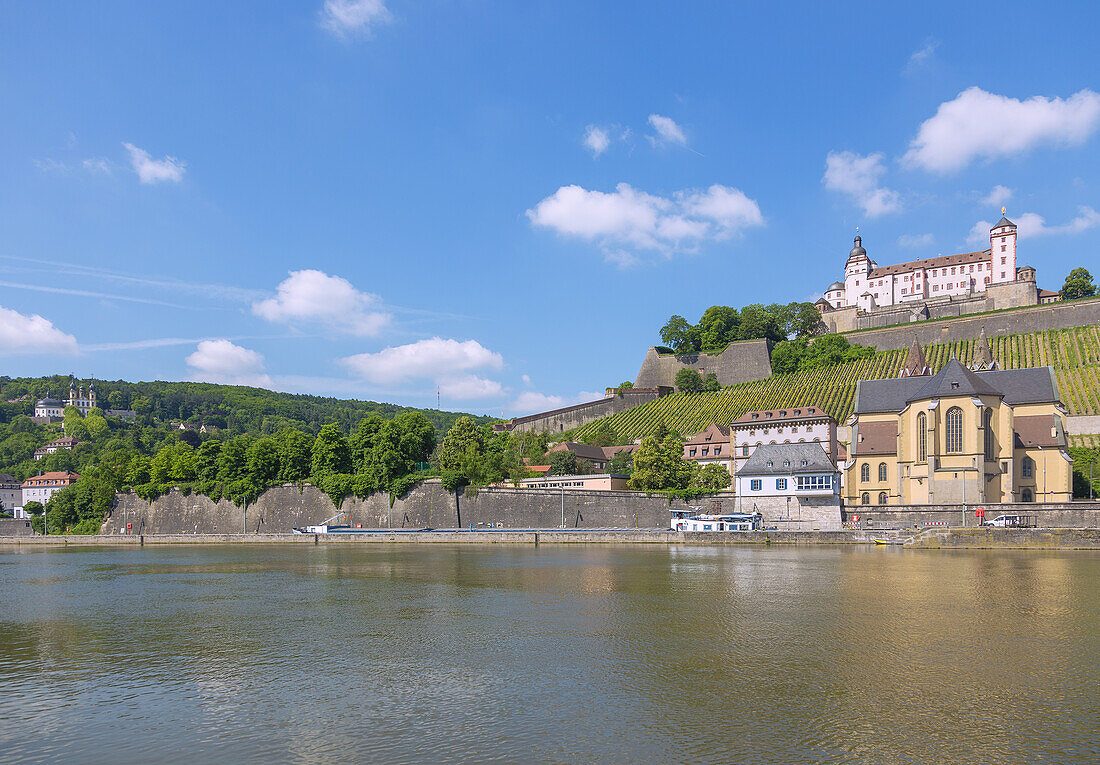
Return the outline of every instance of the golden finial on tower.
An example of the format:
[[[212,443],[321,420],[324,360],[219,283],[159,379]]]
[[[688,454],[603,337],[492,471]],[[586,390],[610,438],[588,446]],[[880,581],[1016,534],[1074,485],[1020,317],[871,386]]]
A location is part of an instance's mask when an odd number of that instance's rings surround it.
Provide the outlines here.
[[[1001,209],[1002,215],[1005,215],[1006,213],[1006,207],[1004,206],[1003,205]]]

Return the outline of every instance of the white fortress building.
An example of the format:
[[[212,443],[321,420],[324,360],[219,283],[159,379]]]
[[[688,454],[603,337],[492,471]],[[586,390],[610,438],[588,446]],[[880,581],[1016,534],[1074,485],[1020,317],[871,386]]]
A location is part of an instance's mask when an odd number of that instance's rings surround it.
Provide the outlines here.
[[[928,258],[894,265],[881,266],[869,257],[857,235],[845,265],[844,281],[831,284],[816,304],[828,328],[834,332],[937,318],[940,311],[945,316],[1038,304],[1040,297],[1036,284],[1036,269],[1017,264],[1017,225],[1004,216],[990,229],[990,246],[986,250]],[[877,321],[859,321],[859,317],[869,314],[881,315]],[[888,318],[881,314],[897,314]]]

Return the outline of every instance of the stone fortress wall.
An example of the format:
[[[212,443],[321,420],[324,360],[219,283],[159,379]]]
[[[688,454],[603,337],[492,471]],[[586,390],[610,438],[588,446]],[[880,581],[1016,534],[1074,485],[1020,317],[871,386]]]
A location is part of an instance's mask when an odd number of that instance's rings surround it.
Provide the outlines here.
[[[585,529],[669,529],[672,508],[700,512],[737,512],[737,499],[725,493],[685,501],[635,492],[488,488],[456,494],[445,491],[438,479],[428,479],[390,506],[389,495],[377,494],[363,500],[348,498],[340,508],[350,515],[340,521],[379,529],[455,529],[499,524],[508,529],[553,529],[561,526],[564,506],[565,527]],[[224,499],[216,503],[201,495],[184,496],[178,489],[150,503],[132,494],[121,494],[101,529],[100,534],[287,534],[295,527],[320,524],[338,513],[329,497],[315,487],[290,484],[268,490],[254,504],[241,508]],[[1007,513],[1032,515],[1041,528],[1100,528],[1100,502],[1076,502],[1053,505],[985,505],[987,519]],[[931,519],[964,526],[961,506],[866,507],[846,508],[843,519],[850,522],[855,513],[872,526],[920,524]],[[809,504],[803,507],[759,506],[766,526],[803,531],[836,529],[841,519],[834,506],[827,511]],[[972,505],[966,506],[966,525],[975,525]]]
[[[1094,325],[1100,325],[1100,297],[1080,300],[1039,305],[997,313],[951,318],[845,333],[851,343],[872,346],[879,350],[903,349],[909,346],[915,338],[922,345],[938,342],[947,342],[978,338],[984,329],[986,337]]]
[[[726,386],[771,376],[770,352],[771,341],[760,339],[733,342],[718,354],[697,353],[687,354],[659,354],[653,346],[647,352],[635,381],[636,387],[674,386],[676,374],[682,369],[694,369],[704,376],[710,373],[715,373],[720,384]]]
[[[608,389],[607,395],[602,399],[512,419],[505,423],[495,425],[494,430],[510,432],[545,431],[551,433],[560,433],[583,425],[598,419],[624,411],[672,393],[673,387],[652,386],[621,389]]]
[[[735,510],[732,496],[705,497],[686,502],[638,492],[617,491],[520,489],[491,487],[455,494],[444,490],[439,479],[429,479],[416,486],[406,497],[396,500],[391,508],[388,494],[375,494],[364,500],[352,497],[345,500],[340,509],[350,514],[350,523],[369,528],[417,529],[422,528],[455,529],[480,524],[502,524],[506,528],[560,528],[563,509],[567,528],[669,529],[671,508],[699,507],[706,511],[724,508],[727,513]],[[134,534],[166,534],[289,533],[295,527],[320,524],[338,513],[329,496],[312,486],[288,484],[268,490],[253,504],[241,509],[226,499],[217,502],[196,493],[186,496],[176,489],[150,503],[132,494],[120,494],[101,530],[104,535],[130,532]]]

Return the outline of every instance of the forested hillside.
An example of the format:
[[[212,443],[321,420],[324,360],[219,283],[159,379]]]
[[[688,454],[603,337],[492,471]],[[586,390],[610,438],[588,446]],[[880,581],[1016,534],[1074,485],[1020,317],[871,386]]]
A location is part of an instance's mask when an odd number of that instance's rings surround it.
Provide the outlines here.
[[[273,433],[285,427],[293,427],[315,433],[325,424],[336,423],[347,433],[364,417],[375,413],[387,420],[404,411],[420,411],[440,432],[446,432],[462,414],[430,409],[423,410],[382,403],[276,392],[259,388],[190,382],[137,382],[94,380],[101,409],[134,409],[143,423],[174,420],[211,425],[237,433]],[[0,423],[9,422],[17,414],[33,415],[34,400],[50,393],[58,399],[68,397],[69,376],[58,375],[44,378],[18,378],[0,377]],[[495,421],[489,417],[472,417],[479,425]]]

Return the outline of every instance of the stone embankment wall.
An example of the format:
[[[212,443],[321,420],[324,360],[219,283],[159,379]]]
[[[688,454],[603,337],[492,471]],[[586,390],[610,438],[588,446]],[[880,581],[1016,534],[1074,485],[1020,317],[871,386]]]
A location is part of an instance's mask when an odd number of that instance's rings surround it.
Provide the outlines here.
[[[653,387],[620,390],[602,399],[527,416],[516,418],[495,427],[500,430],[523,432],[529,431],[559,433],[575,428],[604,417],[619,413],[672,393],[672,388]]]
[[[340,509],[350,515],[340,520],[368,528],[463,528],[479,524],[502,524],[506,528],[559,528],[562,524],[563,502],[566,528],[669,529],[671,508],[689,509],[686,502],[636,492],[489,488],[455,494],[445,491],[437,478],[423,482],[390,508],[389,495],[377,494],[366,499],[348,498]],[[100,533],[109,534],[131,533],[138,534],[182,534],[285,533],[296,527],[320,524],[338,512],[326,494],[311,486],[284,485],[265,492],[255,503],[243,509],[224,499],[216,503],[204,496],[174,491],[150,503],[132,494],[119,494],[117,505],[106,520]],[[695,499],[689,504],[709,510],[715,507],[713,499]],[[733,500],[729,496],[717,498],[718,503],[727,502],[726,511],[733,511]]]
[[[766,340],[749,340],[732,343],[719,354],[692,353],[659,355],[653,346],[647,352],[635,382],[636,387],[674,386],[677,372],[684,368],[694,369],[704,375],[714,372],[722,386],[769,377],[772,373],[770,359],[771,343]]]
[[[1100,324],[1100,298],[1041,305],[996,313],[894,326],[886,328],[845,333],[851,343],[872,346],[880,350],[906,349],[915,338],[923,345],[935,342],[946,342],[978,338],[984,329],[987,336],[1011,334],[1067,328]]]
[[[26,519],[6,518],[0,518],[0,536],[30,536],[35,533],[30,525],[30,521]]]
[[[979,527],[981,519],[975,516],[976,508],[981,507],[985,513],[984,520],[990,521],[1000,515],[1031,515],[1035,526],[1042,528],[1100,528],[1100,502],[1072,502],[1047,504],[1021,503],[989,504],[978,503],[965,505],[965,510],[959,505],[848,506],[843,510],[844,521],[850,522],[857,514],[860,518],[859,524],[864,527],[910,527],[932,521],[948,522],[953,527]]]

